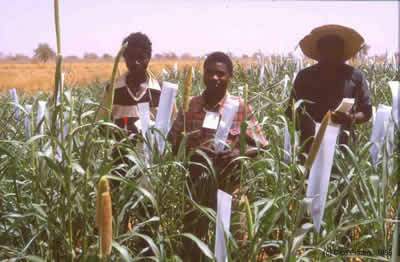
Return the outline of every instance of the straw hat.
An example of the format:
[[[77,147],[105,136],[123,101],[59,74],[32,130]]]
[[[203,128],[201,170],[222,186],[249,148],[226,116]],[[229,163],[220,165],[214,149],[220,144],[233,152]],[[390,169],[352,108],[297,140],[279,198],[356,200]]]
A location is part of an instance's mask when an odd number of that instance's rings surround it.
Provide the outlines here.
[[[300,42],[299,44],[303,53],[307,56],[318,61],[319,61],[318,41],[323,37],[329,35],[336,35],[340,37],[344,40],[344,57],[346,61],[356,55],[358,51],[362,48],[362,44],[364,43],[364,39],[359,33],[352,29],[344,26],[331,24],[318,27],[312,30],[310,34],[306,35]]]

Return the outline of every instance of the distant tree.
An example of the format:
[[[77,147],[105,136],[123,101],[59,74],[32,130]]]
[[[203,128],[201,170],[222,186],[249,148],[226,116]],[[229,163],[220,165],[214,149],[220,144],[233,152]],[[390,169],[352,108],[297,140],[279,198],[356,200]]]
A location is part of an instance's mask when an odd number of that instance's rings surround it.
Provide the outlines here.
[[[179,58],[178,57],[174,52],[167,52],[169,53],[165,53],[164,56],[165,59],[175,60]]]
[[[164,58],[162,54],[158,54],[158,53],[154,55],[154,58],[157,59],[163,59]]]
[[[102,58],[106,60],[110,60],[114,58],[109,54],[105,53]]]
[[[371,46],[367,45],[369,44],[364,44],[361,48],[358,53],[355,57],[357,59],[361,59],[359,60],[363,61],[368,57],[368,53],[371,47]]]
[[[181,55],[181,59],[185,60],[189,60],[193,59],[193,56],[189,53],[184,53]]]
[[[246,54],[242,54],[242,59],[248,59],[250,57]]]
[[[56,54],[55,53],[50,47],[47,43],[39,43],[38,47],[35,49],[34,50],[34,58],[44,63],[45,63],[50,59],[54,57],[55,57]]]
[[[20,62],[24,61],[28,61],[31,59],[27,56],[22,54],[17,54],[14,56],[8,58],[11,60]]]
[[[95,53],[85,53],[83,57],[85,59],[94,60],[98,59],[98,55]]]
[[[264,55],[261,51],[256,51],[258,52],[253,53],[251,57],[254,59],[258,59],[256,58],[260,56],[264,56]]]
[[[70,55],[72,56],[66,56],[64,59],[64,61],[69,62],[79,61],[79,57],[74,55]]]

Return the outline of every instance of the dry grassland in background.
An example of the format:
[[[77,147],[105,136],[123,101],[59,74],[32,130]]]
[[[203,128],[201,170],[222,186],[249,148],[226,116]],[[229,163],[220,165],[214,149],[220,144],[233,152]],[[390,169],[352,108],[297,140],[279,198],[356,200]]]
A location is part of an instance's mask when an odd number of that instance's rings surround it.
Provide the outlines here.
[[[55,63],[48,63],[46,64],[0,64],[0,93],[3,93],[9,89],[14,88],[21,90],[28,93],[34,93],[40,91],[44,91],[48,92],[52,90],[54,85]],[[66,73],[65,78],[65,82],[68,87],[75,87],[86,86],[90,83],[98,81],[99,82],[103,82],[110,79],[113,64],[105,62],[103,63],[65,63],[62,70]],[[179,71],[184,65],[196,66],[199,62],[195,60],[153,60],[150,64],[150,69],[155,75],[159,75],[162,73],[162,69],[170,70],[177,62]],[[124,63],[120,63],[120,72],[123,73],[127,71]]]

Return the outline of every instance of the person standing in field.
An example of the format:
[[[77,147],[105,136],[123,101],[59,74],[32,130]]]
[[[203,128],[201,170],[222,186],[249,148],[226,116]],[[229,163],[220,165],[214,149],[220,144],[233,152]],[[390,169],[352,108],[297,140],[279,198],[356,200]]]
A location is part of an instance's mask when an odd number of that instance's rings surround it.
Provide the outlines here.
[[[149,63],[152,55],[152,44],[149,38],[143,33],[138,32],[131,34],[123,40],[122,44],[128,44],[124,52],[123,56],[128,72],[124,74],[116,81],[114,98],[111,115],[113,122],[121,128],[126,129],[128,134],[132,133],[136,134],[140,133],[135,124],[139,119],[138,104],[148,102],[151,110],[151,119],[154,120],[158,106],[161,92],[162,83],[155,78],[148,68]],[[104,107],[109,107],[109,101],[111,94],[110,85],[107,85],[105,91],[103,102]],[[98,119],[105,119],[107,115],[107,110],[101,109],[98,115]]]
[[[360,124],[369,120],[372,114],[372,103],[369,88],[364,74],[360,70],[344,63],[349,59],[355,56],[363,46],[364,40],[361,35],[354,30],[350,28],[338,25],[325,25],[320,27],[313,29],[310,34],[304,37],[299,43],[303,53],[307,56],[318,61],[318,63],[302,70],[298,73],[294,83],[294,87],[291,93],[288,107],[286,114],[291,117],[292,104],[297,100],[303,99],[312,101],[312,103],[304,102],[298,110],[299,118],[296,127],[300,129],[301,135],[301,143],[306,142],[304,151],[308,153],[312,142],[309,138],[314,136],[315,132],[315,122],[321,122],[325,114],[330,110],[334,110],[341,102],[343,98],[355,98],[355,104],[349,113],[333,112],[331,116],[332,121],[341,125],[343,130],[350,130],[354,124]],[[339,144],[348,144],[349,140],[349,136],[345,132],[341,132],[339,139]]]
[[[154,121],[159,104],[161,92],[162,83],[155,78],[148,68],[149,63],[152,55],[152,44],[148,36],[139,32],[131,34],[124,39],[122,44],[127,44],[123,56],[128,72],[124,74],[116,80],[114,98],[111,115],[113,122],[121,128],[125,130],[126,135],[135,134],[139,134],[137,123],[139,120],[139,114],[138,103],[149,103],[150,113],[150,118]],[[124,156],[126,150],[118,150],[114,149],[112,156],[116,164],[125,163],[129,169],[135,164]],[[148,181],[144,175],[140,173],[135,176],[136,183],[144,187],[149,185]],[[103,104],[108,109],[111,93],[110,85],[106,85]],[[144,207],[139,207],[135,214],[141,222],[146,220],[146,213]],[[97,116],[98,120],[107,118],[107,111],[102,108]],[[136,245],[140,251],[148,246],[144,240],[138,240],[140,242]],[[112,185],[116,193],[119,193],[119,182],[112,180]],[[147,235],[151,234],[150,229],[144,228],[143,233]],[[125,137],[116,132],[116,139],[120,140]],[[135,145],[138,140],[136,135],[130,141]],[[125,176],[125,170],[116,170],[120,175]],[[128,225],[128,229],[131,222],[125,221],[122,226]],[[150,251],[143,255],[151,255]]]
[[[230,95],[228,89],[233,71],[233,65],[231,59],[225,54],[221,52],[214,52],[207,57],[204,63],[204,73],[203,80],[206,88],[201,95],[191,98],[187,112],[179,111],[170,131],[168,138],[172,146],[173,151],[177,153],[185,130],[187,135],[186,152],[190,157],[192,164],[188,165],[190,193],[195,201],[201,205],[207,206],[216,209],[216,201],[217,189],[223,190],[231,194],[239,185],[238,165],[231,162],[240,155],[239,138],[241,121],[247,120],[249,124],[246,134],[246,142],[247,146],[245,155],[249,157],[256,157],[259,148],[265,148],[268,144],[254,115],[251,106],[247,106],[247,119],[245,119],[243,99]],[[220,153],[216,152],[214,148],[214,138],[223,113],[228,101],[235,101],[239,103],[239,108],[235,116],[226,142],[232,147]],[[207,217],[203,216],[197,211],[193,211],[184,216],[184,232],[192,233],[201,239],[206,241],[209,221]],[[199,261],[201,251],[191,240],[184,239],[183,261]],[[203,151],[211,161],[216,170],[216,177],[207,174],[207,161],[202,155],[196,152],[197,148]]]

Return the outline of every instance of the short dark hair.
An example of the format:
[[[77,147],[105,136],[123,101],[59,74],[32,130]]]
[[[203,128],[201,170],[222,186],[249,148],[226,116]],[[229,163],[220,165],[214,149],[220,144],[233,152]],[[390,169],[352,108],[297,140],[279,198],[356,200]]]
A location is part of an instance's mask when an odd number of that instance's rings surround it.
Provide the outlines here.
[[[144,34],[140,32],[135,32],[137,33],[132,33],[123,40],[122,44],[128,43],[128,45],[127,49],[132,48],[141,48],[145,50],[146,54],[148,54],[150,58],[152,54],[152,43],[146,34]]]
[[[205,60],[203,68],[205,72],[205,69],[210,63],[215,62],[219,62],[223,63],[227,66],[228,70],[228,72],[232,77],[233,71],[233,64],[229,56],[222,52],[216,51],[218,52],[214,52],[207,56],[207,57]]]

